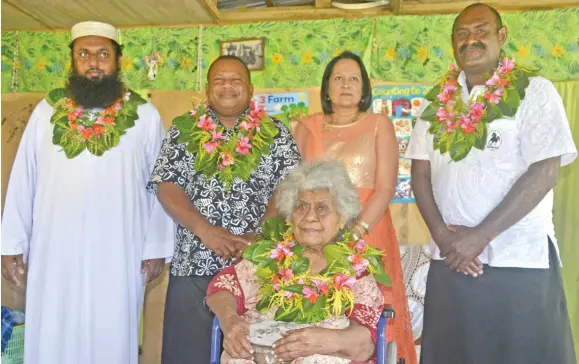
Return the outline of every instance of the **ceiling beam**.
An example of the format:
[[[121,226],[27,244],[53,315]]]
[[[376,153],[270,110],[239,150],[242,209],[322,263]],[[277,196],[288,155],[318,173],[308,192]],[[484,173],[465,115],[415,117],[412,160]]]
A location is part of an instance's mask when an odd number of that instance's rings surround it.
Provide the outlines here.
[[[199,4],[207,10],[210,15],[215,21],[215,23],[220,24],[220,15],[221,11],[218,8],[217,4],[217,0],[198,0]]]
[[[331,6],[332,0],[315,0],[315,8],[320,9],[327,8],[331,8]]]
[[[401,13],[403,0],[392,0],[391,5],[392,11],[394,15],[400,15]]]
[[[165,24],[134,26],[118,26],[123,29],[146,28],[174,28],[222,25],[270,21],[310,20],[333,18],[353,18],[387,16],[395,14],[397,5],[401,15],[455,14],[476,1],[435,2],[438,0],[392,0],[392,8],[386,8],[358,10],[347,10],[331,7],[331,0],[315,0],[315,6],[291,6],[260,8],[243,8],[227,10],[218,10],[217,5],[217,0],[196,0],[206,9],[216,24]],[[501,12],[509,12],[571,8],[579,7],[579,0],[515,0],[508,2],[497,0],[488,0],[486,3],[494,7]],[[33,29],[40,31],[61,31],[70,32],[69,28],[61,29],[52,27],[15,4],[15,0],[2,0],[3,5],[8,5],[43,25],[44,29]]]
[[[225,10],[221,11],[219,17],[221,25],[270,21],[315,20],[333,18],[351,18],[372,17],[392,15],[392,11],[386,8],[358,10],[354,11],[335,8],[317,8],[314,6],[285,6],[283,7],[245,9]]]
[[[579,6],[579,0],[515,0],[511,1],[489,0],[484,3],[496,8],[500,12],[514,12],[536,10],[543,10],[567,8],[574,8]],[[433,1],[428,2],[417,0],[405,0],[400,12],[405,15],[417,15],[440,14],[458,13],[467,6],[477,1],[458,1],[439,3]]]
[[[476,1],[463,1],[441,2],[422,0],[392,0],[391,10],[386,8],[358,10],[347,10],[331,7],[331,0],[315,0],[315,6],[288,6],[272,8],[233,9],[220,11],[219,20],[220,25],[272,21],[311,20],[333,18],[354,18],[384,16],[396,14],[408,15],[455,14]],[[515,0],[508,2],[501,0],[490,0],[486,3],[503,12],[508,12],[579,7],[579,0]]]

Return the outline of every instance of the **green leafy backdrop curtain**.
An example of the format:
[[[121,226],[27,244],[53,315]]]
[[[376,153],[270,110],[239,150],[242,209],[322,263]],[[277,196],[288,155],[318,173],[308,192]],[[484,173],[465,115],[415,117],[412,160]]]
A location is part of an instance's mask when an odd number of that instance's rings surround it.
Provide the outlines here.
[[[572,164],[562,168],[559,180],[555,189],[554,216],[556,235],[562,253],[563,267],[563,278],[574,339],[576,354],[579,359],[579,161],[575,160]],[[579,81],[567,81],[565,82],[556,82],[555,85],[563,100],[575,143],[579,148]]]

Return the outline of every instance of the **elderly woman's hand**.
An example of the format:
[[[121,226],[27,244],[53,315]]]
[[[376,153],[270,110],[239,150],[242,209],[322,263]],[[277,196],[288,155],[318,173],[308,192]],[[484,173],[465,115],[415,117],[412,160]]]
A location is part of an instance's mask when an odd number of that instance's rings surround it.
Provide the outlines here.
[[[283,360],[294,360],[301,357],[305,357],[317,354],[324,355],[330,355],[337,352],[339,348],[337,348],[338,341],[335,334],[342,330],[335,330],[315,327],[303,328],[305,329],[294,330],[284,333],[282,338],[277,341],[273,344],[274,353],[277,358]]]
[[[249,340],[250,329],[249,328],[249,323],[242,317],[234,313],[223,320],[220,320],[220,325],[224,335],[224,340],[223,344],[224,348],[231,357],[237,359],[246,359],[253,360],[253,350]]]

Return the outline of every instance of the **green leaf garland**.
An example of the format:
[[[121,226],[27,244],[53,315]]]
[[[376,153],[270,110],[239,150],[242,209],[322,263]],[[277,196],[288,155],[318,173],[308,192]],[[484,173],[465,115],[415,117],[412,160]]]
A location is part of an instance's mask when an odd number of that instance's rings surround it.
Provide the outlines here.
[[[270,154],[270,147],[279,130],[265,110],[251,101],[249,112],[241,117],[234,133],[227,140],[225,128],[214,120],[205,104],[198,104],[194,109],[174,118],[173,125],[180,131],[179,141],[187,144],[187,151],[195,155],[194,167],[195,171],[201,173],[208,179],[217,175],[219,180],[229,193],[235,178],[247,181],[254,170],[259,166],[262,156]]]
[[[51,120],[53,127],[53,135],[52,140],[53,144],[60,146],[70,160],[79,155],[86,149],[93,155],[101,156],[106,152],[119,144],[121,136],[125,134],[127,129],[132,128],[139,117],[137,110],[138,106],[148,102],[135,92],[129,91],[125,93],[123,97],[115,101],[112,105],[101,111],[94,120],[90,120],[88,113],[82,106],[77,106],[72,98],[68,89],[64,88],[51,90],[47,95],[46,100],[54,108]]]
[[[257,310],[263,314],[275,308],[275,320],[302,323],[316,323],[329,318],[351,313],[354,305],[354,297],[352,288],[356,280],[370,273],[380,284],[391,285],[392,281],[383,269],[382,252],[368,245],[362,240],[355,241],[351,233],[346,231],[341,241],[324,246],[324,254],[329,266],[317,274],[311,274],[309,258],[303,257],[303,247],[296,243],[292,227],[280,218],[273,218],[264,223],[262,240],[252,244],[244,251],[243,258],[258,266],[255,279],[259,285]]]
[[[430,103],[422,113],[420,118],[431,123],[427,132],[433,136],[433,149],[439,151],[442,155],[449,153],[450,159],[456,162],[465,158],[473,148],[485,150],[487,135],[487,124],[504,116],[513,117],[525,96],[525,90],[529,83],[529,78],[535,76],[534,72],[526,68],[515,66],[514,60],[505,57],[486,83],[487,87],[485,92],[471,100],[466,104],[462,100],[462,88],[457,81],[460,71],[452,65],[450,70],[443,78],[425,97]]]

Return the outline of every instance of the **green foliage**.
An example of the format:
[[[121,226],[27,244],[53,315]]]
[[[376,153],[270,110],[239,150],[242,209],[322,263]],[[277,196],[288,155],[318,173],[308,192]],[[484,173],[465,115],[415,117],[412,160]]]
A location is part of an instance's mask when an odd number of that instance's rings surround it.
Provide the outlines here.
[[[427,16],[405,16],[356,19],[336,19],[313,21],[268,22],[203,28],[201,36],[199,28],[143,28],[122,30],[122,41],[124,45],[123,70],[127,84],[134,89],[179,90],[201,90],[205,83],[207,70],[212,61],[220,55],[220,42],[242,38],[265,38],[264,56],[265,70],[252,72],[252,80],[255,88],[299,88],[320,86],[322,74],[328,62],[342,50],[358,52],[363,58],[373,81],[435,83],[454,61],[450,37],[454,15],[432,15]],[[579,9],[571,9],[503,14],[503,20],[509,29],[509,37],[504,47],[506,54],[515,57],[518,63],[540,69],[542,75],[553,81],[579,79],[579,45],[576,40],[579,27]],[[44,92],[62,85],[68,74],[70,33],[66,32],[2,32],[2,92],[10,92],[14,52],[18,37],[18,74],[17,83],[19,92]],[[144,57],[153,54],[153,38],[161,61],[155,81],[149,81]],[[199,42],[201,37],[202,66],[197,70]],[[200,89],[197,83],[197,73],[202,72]]]

